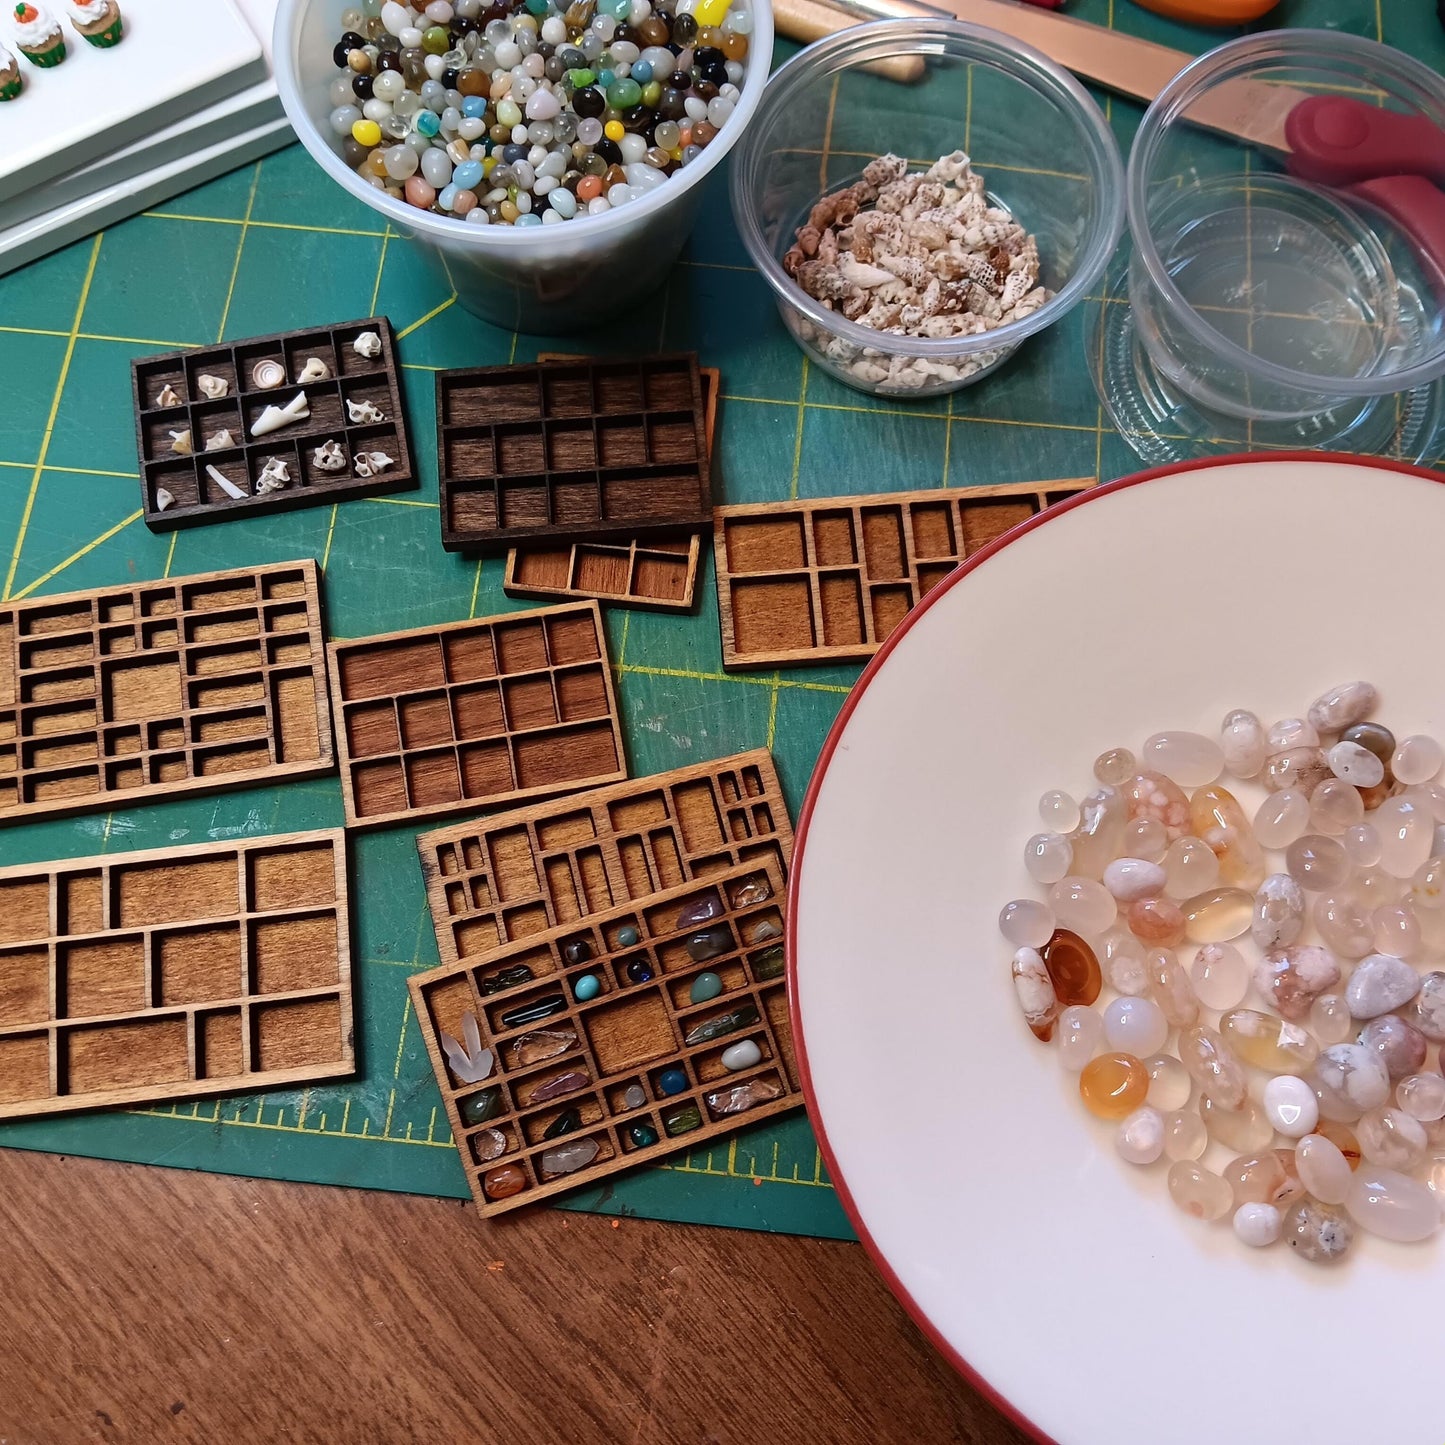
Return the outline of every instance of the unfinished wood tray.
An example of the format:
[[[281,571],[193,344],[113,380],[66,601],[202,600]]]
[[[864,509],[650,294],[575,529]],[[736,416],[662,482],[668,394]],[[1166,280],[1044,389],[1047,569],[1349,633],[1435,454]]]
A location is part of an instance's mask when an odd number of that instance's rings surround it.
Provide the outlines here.
[[[715,515],[715,552],[724,667],[729,669],[859,660],[870,657],[923,595],[967,557],[1012,527],[1063,498],[1094,485],[1092,477],[1047,482],[850,496],[719,508]]]
[[[340,829],[6,868],[0,871],[0,1119],[312,1082],[355,1072],[345,840]]]
[[[335,763],[324,668],[318,568],[310,559],[277,565],[212,573],[0,604],[0,822],[14,820],[328,772]]]
[[[606,602],[655,610],[690,610],[694,602],[702,535],[695,533],[689,537],[676,539],[659,538],[643,542],[634,537],[611,543],[577,543],[553,548],[513,548],[508,552],[503,586],[507,595],[545,599],[594,597]],[[709,459],[713,457],[720,375],[716,368],[700,368],[705,411],[705,433]],[[543,353],[538,361],[573,359]]]
[[[479,619],[329,644],[329,668],[336,709],[345,812],[351,826],[376,826],[492,806],[625,778],[625,755],[600,611],[594,602]]]
[[[245,515],[265,514],[415,488],[419,483],[407,434],[391,325],[385,316],[329,327],[305,329],[218,346],[136,359],[132,367],[144,518],[151,530],[163,531]],[[304,391],[310,416],[256,439],[249,430],[267,406],[284,406]],[[270,458],[284,460],[292,478],[282,489],[258,494],[253,490]],[[335,471],[319,468],[313,453],[327,440],[341,444],[344,466]],[[395,464],[371,476],[357,475],[357,457],[377,451],[387,453]],[[285,383],[265,390],[253,380],[253,369],[267,361],[281,367]],[[199,390],[198,379],[206,374],[225,380],[229,394],[213,401]],[[295,379],[313,356],[325,363],[329,379],[297,384]],[[359,354],[352,343],[365,332],[377,333],[383,346],[375,358]],[[379,422],[351,422],[348,406],[370,403],[386,418]],[[178,456],[172,449],[172,432],[189,429],[195,453]],[[233,499],[205,471],[211,465],[247,495]],[[207,438],[229,430],[236,444],[207,452]],[[181,400],[167,407],[159,399],[168,386]],[[161,488],[175,500],[162,510],[156,498]]]
[[[447,550],[499,550],[512,545],[543,544],[687,532],[706,526],[711,515],[711,491],[702,392],[695,354],[620,360],[579,359],[437,373],[438,453],[442,539]]]
[[[689,881],[708,879],[743,862],[774,862],[786,878],[792,850],[792,829],[772,756],[760,749],[619,784],[423,834],[417,843],[441,960],[449,964],[475,958],[516,940]]]
[[[503,1213],[700,1143],[801,1104],[782,962],[784,875],[775,859],[733,867],[707,880],[652,894],[498,950],[482,961],[412,976],[411,994],[475,1201],[483,1216]],[[722,991],[704,1002],[691,1002],[692,984],[705,972],[717,976]],[[748,1040],[761,1057],[731,1068],[723,1054]],[[679,927],[684,909],[701,904],[714,906],[715,916]],[[580,1149],[594,1156],[564,1170],[556,1152]],[[584,977],[596,981],[596,997],[576,996]]]

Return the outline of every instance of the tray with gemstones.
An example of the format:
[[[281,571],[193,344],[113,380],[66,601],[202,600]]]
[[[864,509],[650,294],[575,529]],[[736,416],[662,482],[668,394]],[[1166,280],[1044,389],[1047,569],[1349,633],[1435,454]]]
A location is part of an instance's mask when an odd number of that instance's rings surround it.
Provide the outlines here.
[[[161,531],[232,518],[272,513],[416,488],[419,482],[408,438],[391,325],[385,316],[265,336],[214,347],[139,358],[131,363],[144,518],[149,528]]]
[[[408,985],[474,1198],[482,1215],[496,1215],[700,1143],[802,1103],[783,975],[784,874],[776,859],[737,864],[709,879],[657,892],[502,947],[482,957],[414,976]]]

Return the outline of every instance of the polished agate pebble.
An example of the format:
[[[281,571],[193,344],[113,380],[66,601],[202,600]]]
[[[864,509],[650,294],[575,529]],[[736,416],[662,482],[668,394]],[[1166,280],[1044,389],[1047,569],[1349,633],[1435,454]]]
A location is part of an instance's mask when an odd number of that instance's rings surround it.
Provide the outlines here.
[[[1161,1177],[1176,1208],[1203,1222],[1229,1221],[1240,1245],[1264,1249],[1282,1240],[1305,1261],[1328,1264],[1347,1254],[1361,1232],[1410,1243],[1436,1234],[1445,1216],[1445,786],[1445,747],[1427,735],[1396,736],[1370,716],[1379,699],[1371,683],[1356,680],[1326,689],[1301,713],[1265,723],[1244,708],[1227,713],[1217,737],[1173,728],[1097,754],[1085,795],[1052,789],[1038,800],[1045,827],[1024,845],[1024,868],[1042,896],[1015,898],[999,914],[1023,1021],[1076,1079],[1082,1106],[1109,1127],[1120,1159]]]

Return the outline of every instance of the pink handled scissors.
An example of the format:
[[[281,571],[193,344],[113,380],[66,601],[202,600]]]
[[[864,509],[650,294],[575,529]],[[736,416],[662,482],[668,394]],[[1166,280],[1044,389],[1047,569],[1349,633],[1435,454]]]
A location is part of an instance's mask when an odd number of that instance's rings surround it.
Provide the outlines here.
[[[1285,116],[1284,136],[1290,152],[1286,161],[1291,174],[1315,183],[1344,189],[1386,214],[1414,243],[1438,293],[1445,297],[1445,153],[1445,132],[1426,118],[1382,110],[1350,97],[1315,95],[1299,101]]]

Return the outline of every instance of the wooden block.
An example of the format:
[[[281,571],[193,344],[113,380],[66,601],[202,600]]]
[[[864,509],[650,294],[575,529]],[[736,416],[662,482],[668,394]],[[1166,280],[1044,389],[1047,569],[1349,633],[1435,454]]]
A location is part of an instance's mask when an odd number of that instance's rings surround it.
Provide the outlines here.
[[[441,960],[450,964],[483,955],[505,944],[692,880],[705,880],[745,862],[777,864],[785,878],[792,852],[792,828],[771,754],[761,749],[614,785],[420,835],[417,844]]]
[[[611,543],[576,543],[561,547],[512,548],[507,555],[503,589],[510,596],[547,599],[593,597],[606,602],[653,610],[690,610],[694,602],[702,535],[695,533],[684,539],[658,539],[641,543],[636,536]],[[713,458],[720,376],[716,368],[700,368],[705,410],[705,434],[710,462]],[[573,359],[543,352],[538,361]]]
[[[474,1198],[482,1215],[500,1214],[704,1142],[802,1103],[781,962],[786,879],[778,860],[766,857],[652,894],[509,945],[482,958],[413,976],[408,984]],[[563,1172],[554,1165],[552,1150],[580,1148],[596,1150],[583,1166]],[[691,1002],[691,987],[704,972],[717,975],[722,991],[710,1000]],[[759,1057],[734,1069],[723,1063],[724,1051],[745,1041],[754,1043]],[[717,916],[679,926],[682,911],[709,900]],[[490,1071],[466,1067],[479,1056],[467,1046],[468,1036],[493,1059]],[[598,985],[597,996],[578,1001],[578,982],[589,975]]]
[[[626,777],[625,754],[599,607],[590,602],[330,643],[329,666],[337,719],[345,815],[352,826],[374,826],[495,806]]]
[[[439,372],[437,376],[438,454],[442,540],[448,550],[496,551],[510,546],[687,533],[707,525],[711,512],[711,485],[700,375],[695,354],[616,360],[581,358],[523,365]]]
[[[0,822],[56,814],[329,772],[334,765],[317,565],[306,558],[295,562],[190,576],[0,604]]]
[[[266,514],[416,488],[419,480],[408,439],[392,331],[387,317],[373,317],[336,326],[313,328],[133,360],[132,369],[144,518],[151,530],[163,531],[231,518]],[[267,406],[285,406],[304,391],[310,416],[255,438],[250,430]],[[279,490],[257,493],[256,486],[264,467],[274,457],[285,463],[291,479]],[[364,477],[355,470],[358,456],[382,451],[394,460],[388,469]],[[314,452],[329,440],[341,445],[343,467],[331,471],[317,465]],[[253,376],[256,366],[279,366],[285,383],[272,389],[259,386]],[[352,343],[366,331],[381,337],[381,352],[373,358],[359,354]],[[319,359],[329,372],[326,379],[298,384],[296,379],[311,358]],[[198,385],[202,375],[225,380],[227,395],[209,400]],[[351,409],[369,403],[383,415],[380,421],[351,420]],[[189,431],[193,453],[185,456],[172,450],[173,432]],[[232,498],[206,470],[212,466],[247,495]],[[207,441],[228,431],[233,443],[207,451]],[[174,501],[163,508],[156,497],[159,490],[169,491]],[[167,387],[178,401],[162,405]]]
[[[0,870],[0,1118],[17,1118],[313,1082],[354,1073],[353,1016],[344,832],[331,830],[217,844],[23,865]]]
[[[724,666],[728,669],[863,660],[874,654],[913,606],[970,554],[1053,503],[1095,484],[1091,477],[1047,482],[836,497],[718,508],[714,521],[714,547]]]

